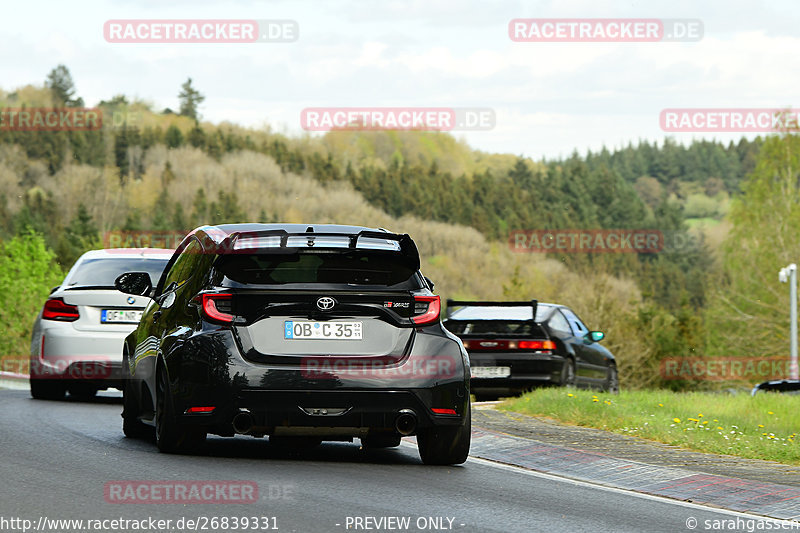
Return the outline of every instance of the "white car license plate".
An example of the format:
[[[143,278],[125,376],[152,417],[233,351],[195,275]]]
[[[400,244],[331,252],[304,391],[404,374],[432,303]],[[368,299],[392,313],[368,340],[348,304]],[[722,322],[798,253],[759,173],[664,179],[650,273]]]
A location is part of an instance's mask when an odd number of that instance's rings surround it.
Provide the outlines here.
[[[358,321],[343,321],[339,322],[327,321],[323,322],[313,321],[285,321],[284,334],[284,339],[314,339],[337,340],[362,340],[362,322]]]
[[[127,323],[138,324],[142,315],[142,310],[111,310],[103,309],[101,312],[101,323]]]
[[[474,378],[496,378],[509,377],[511,373],[510,367],[492,367],[478,366],[476,367],[471,367],[471,376]]]

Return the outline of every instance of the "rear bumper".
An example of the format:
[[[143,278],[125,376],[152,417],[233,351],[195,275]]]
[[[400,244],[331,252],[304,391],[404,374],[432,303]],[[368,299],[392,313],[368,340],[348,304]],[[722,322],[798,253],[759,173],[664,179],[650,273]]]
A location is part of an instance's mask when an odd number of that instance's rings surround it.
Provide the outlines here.
[[[122,361],[122,349],[125,338],[136,326],[131,324],[130,328],[122,329],[118,326],[113,326],[118,329],[113,331],[83,330],[76,329],[70,322],[63,322],[40,320],[38,331],[38,342],[32,342],[32,354],[41,355],[45,360],[62,358],[68,360],[72,359],[110,361]]]
[[[218,407],[210,414],[186,414],[188,407],[183,406],[181,422],[190,425],[205,426],[216,434],[229,435],[234,433],[233,418],[242,412],[249,416],[252,426],[246,433],[256,435],[314,435],[322,437],[360,437],[372,432],[394,432],[401,412],[412,412],[416,420],[416,429],[437,426],[455,426],[464,424],[464,415],[467,411],[468,399],[461,398],[461,404],[454,406],[458,414],[436,414],[431,410],[430,401],[431,391],[425,390],[416,391],[404,390],[370,391],[359,390],[345,391],[312,391],[242,390],[230,404]]]
[[[471,367],[476,374],[476,368],[485,367],[506,367],[510,369],[510,375],[505,377],[480,377],[472,376],[471,381],[471,392],[500,394],[505,393],[518,393],[540,386],[559,383],[566,359],[558,354],[506,353],[479,353],[471,352],[469,356]]]
[[[79,381],[103,388],[112,387],[121,388],[123,379],[122,364],[122,349],[126,332],[121,330],[117,331],[83,331],[75,329],[71,323],[40,320],[32,341],[29,373],[32,379],[52,379],[70,381]]]

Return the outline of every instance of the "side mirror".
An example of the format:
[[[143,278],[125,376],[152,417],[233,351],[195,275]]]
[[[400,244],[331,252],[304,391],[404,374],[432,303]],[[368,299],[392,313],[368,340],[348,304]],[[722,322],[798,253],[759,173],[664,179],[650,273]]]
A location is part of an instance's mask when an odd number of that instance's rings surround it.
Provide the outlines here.
[[[584,338],[585,338],[591,342],[597,342],[601,341],[604,337],[604,333],[601,331],[590,331],[590,332],[586,334]]]
[[[152,289],[152,282],[147,272],[126,272],[117,277],[114,284],[116,289],[124,293],[142,296],[150,296]]]
[[[428,277],[424,276],[423,276],[431,291],[432,293],[434,290],[434,283]]]

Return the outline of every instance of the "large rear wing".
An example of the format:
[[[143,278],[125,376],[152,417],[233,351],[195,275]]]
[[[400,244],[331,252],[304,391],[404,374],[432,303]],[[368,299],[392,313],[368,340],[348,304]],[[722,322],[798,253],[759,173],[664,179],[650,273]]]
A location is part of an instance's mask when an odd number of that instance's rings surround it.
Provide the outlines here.
[[[538,300],[534,299],[527,301],[471,301],[447,299],[447,316],[449,318],[453,308],[456,307],[473,306],[496,307],[523,307],[528,306],[532,308],[532,320],[535,321],[537,310]]]
[[[420,259],[417,246],[408,234],[398,234],[380,231],[364,230],[357,233],[317,232],[311,226],[304,232],[288,232],[283,229],[232,232],[215,243],[215,252],[221,254],[250,254],[262,251],[293,249],[293,250],[320,248],[327,249],[372,250],[398,253],[403,256],[409,266],[416,270],[420,269]]]

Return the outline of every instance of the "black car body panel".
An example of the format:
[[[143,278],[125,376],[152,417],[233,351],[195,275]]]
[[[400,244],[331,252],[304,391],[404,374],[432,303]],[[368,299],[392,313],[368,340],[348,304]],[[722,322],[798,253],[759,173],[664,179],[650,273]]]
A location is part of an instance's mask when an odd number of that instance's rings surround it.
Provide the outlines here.
[[[751,395],[754,396],[760,393],[769,392],[781,393],[791,395],[800,395],[800,380],[794,379],[784,379],[780,380],[772,380],[763,382],[755,385],[751,391]]]
[[[469,419],[469,359],[459,339],[443,328],[439,316],[439,301],[420,272],[417,248],[408,236],[352,226],[257,224],[197,228],[182,242],[157,284],[137,330],[126,339],[124,359],[127,383],[123,419],[158,426],[159,393],[166,397],[176,424],[220,435],[310,435],[326,439],[364,438],[374,434],[418,434],[432,428],[463,428]],[[405,427],[398,420],[404,412],[414,418],[413,428]],[[158,373],[164,376],[169,390],[160,393]]]

